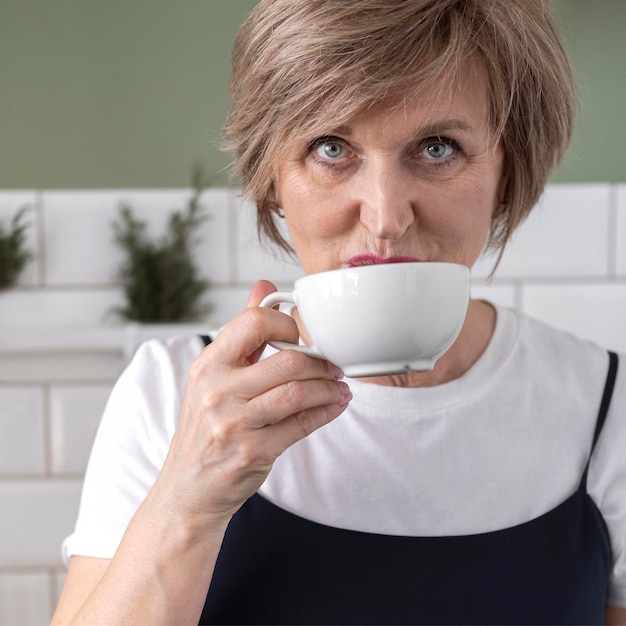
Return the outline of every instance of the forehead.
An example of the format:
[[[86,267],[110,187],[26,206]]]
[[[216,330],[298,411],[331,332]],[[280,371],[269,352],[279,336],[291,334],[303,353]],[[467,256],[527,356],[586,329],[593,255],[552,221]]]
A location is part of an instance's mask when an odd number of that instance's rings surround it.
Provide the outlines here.
[[[439,125],[444,119],[459,127],[489,127],[490,103],[489,82],[484,63],[479,57],[466,59],[458,68],[443,72],[420,84],[406,83],[384,97],[368,98],[359,93],[358,85],[347,85],[342,92],[330,98],[302,121],[301,127],[294,125],[293,130],[298,137],[303,139],[315,135],[343,131],[350,128],[356,122],[362,123],[386,113],[393,114],[401,112],[409,119],[414,120],[420,126]]]

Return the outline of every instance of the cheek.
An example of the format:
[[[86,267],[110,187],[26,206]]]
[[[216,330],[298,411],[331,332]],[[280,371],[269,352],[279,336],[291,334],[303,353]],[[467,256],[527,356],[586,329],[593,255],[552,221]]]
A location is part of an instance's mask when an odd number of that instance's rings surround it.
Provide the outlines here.
[[[328,211],[317,204],[312,206],[306,206],[292,207],[289,211],[285,210],[287,225],[294,247],[299,247],[302,243],[309,244],[322,245],[325,249],[333,242],[337,242],[341,233],[346,231],[346,221],[343,217],[341,211]]]
[[[297,206],[303,202],[306,202],[311,190],[309,185],[304,177],[300,176],[293,169],[281,168],[275,180],[276,196],[277,203],[284,209],[288,210],[293,206]]]
[[[435,203],[431,203],[428,210],[421,212],[417,227],[418,231],[421,223],[422,232],[429,233],[441,246],[463,252],[466,262],[473,261],[475,256],[479,255],[483,248],[489,235],[494,204],[495,190],[491,189],[491,185],[483,185],[475,181],[467,181],[462,185],[449,186],[447,191],[452,193],[437,193],[439,200]]]
[[[310,177],[295,174],[282,176],[279,180],[277,198],[286,217],[291,236],[298,236],[307,239],[325,238],[334,236],[345,229],[349,219],[349,208],[344,195],[323,185],[316,184]]]
[[[305,220],[312,219],[323,210],[327,202],[320,190],[319,186],[315,185],[310,176],[296,168],[284,170],[276,179],[277,201],[286,214],[296,216],[298,220]]]

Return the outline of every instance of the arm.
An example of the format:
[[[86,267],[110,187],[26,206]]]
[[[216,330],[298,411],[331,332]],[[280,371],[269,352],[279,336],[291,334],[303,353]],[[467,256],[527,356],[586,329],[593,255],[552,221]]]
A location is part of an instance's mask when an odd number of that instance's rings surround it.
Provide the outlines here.
[[[280,352],[262,361],[258,360],[267,340],[297,341],[297,329],[292,319],[276,311],[255,306],[273,287],[267,283],[259,283],[251,295],[249,308],[236,317],[190,367],[180,420],[161,472],[131,521],[112,560],[74,557],[53,623],[146,624],[197,623],[228,522],[238,507],[260,487],[277,456],[293,443],[340,415],[350,398],[347,386],[337,380],[341,374],[329,363],[291,351]]]
[[[607,606],[605,616],[605,624],[608,626],[626,626],[626,607]]]

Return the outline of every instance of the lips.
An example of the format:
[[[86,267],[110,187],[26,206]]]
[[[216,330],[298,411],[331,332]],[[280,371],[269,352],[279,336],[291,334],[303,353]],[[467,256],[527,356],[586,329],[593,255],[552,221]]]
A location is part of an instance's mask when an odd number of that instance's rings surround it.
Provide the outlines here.
[[[375,255],[367,254],[365,255],[358,255],[350,258],[347,263],[348,267],[356,267],[368,265],[413,262],[420,262],[421,260],[417,258],[404,256],[394,256],[382,258]]]

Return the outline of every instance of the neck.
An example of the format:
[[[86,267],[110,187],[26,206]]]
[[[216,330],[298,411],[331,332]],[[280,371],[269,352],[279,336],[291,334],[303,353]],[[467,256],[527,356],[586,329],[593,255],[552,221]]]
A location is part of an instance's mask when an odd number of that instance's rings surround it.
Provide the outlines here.
[[[427,387],[439,385],[457,379],[468,371],[485,351],[494,333],[496,322],[496,311],[492,305],[484,301],[470,300],[465,321],[457,339],[447,352],[441,356],[431,371],[425,372],[410,372],[405,374],[367,378],[360,379],[364,381],[382,385],[405,387]]]

